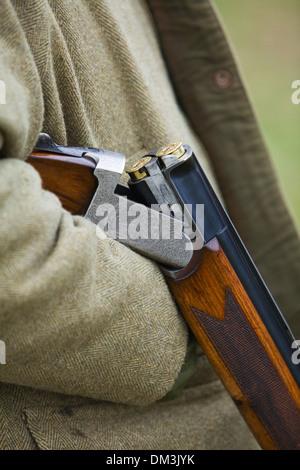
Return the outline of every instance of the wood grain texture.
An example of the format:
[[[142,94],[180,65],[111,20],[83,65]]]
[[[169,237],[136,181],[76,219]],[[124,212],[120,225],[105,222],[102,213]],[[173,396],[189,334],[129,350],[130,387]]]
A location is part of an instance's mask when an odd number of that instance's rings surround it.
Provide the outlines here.
[[[259,443],[263,449],[300,449],[300,402],[299,389],[287,366],[224,253],[215,239],[213,245],[204,247],[202,261],[196,272],[188,278],[181,280],[168,280],[168,284],[180,309],[198,341]]]
[[[96,165],[90,160],[83,157],[74,157],[40,151],[35,151],[27,158],[26,162],[32,165],[39,173],[42,179],[43,188],[52,192],[57,195],[61,202],[63,207],[74,215],[84,215],[88,207],[97,188],[98,182],[93,173]]]

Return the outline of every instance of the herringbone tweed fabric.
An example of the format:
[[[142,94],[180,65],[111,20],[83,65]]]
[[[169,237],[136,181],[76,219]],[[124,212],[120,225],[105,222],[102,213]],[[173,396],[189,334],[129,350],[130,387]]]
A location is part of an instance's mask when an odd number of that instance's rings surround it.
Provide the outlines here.
[[[291,319],[295,318],[296,275],[299,271],[299,241],[281,197],[252,113],[225,39],[209,2],[192,0],[148,3],[138,0],[81,0],[73,1],[35,0],[30,2],[2,0],[0,6],[0,79],[6,83],[6,105],[0,105],[0,274],[0,339],[6,342],[7,364],[0,366],[0,449],[254,449],[258,446],[199,349],[197,371],[180,398],[172,401],[159,401],[171,388],[182,366],[186,354],[187,330],[157,266],[114,241],[97,237],[94,225],[80,217],[73,217],[62,209],[57,198],[42,189],[39,175],[24,161],[42,130],[60,144],[95,146],[125,153],[130,161],[152,149],[180,139],[192,145],[208,175],[234,215],[276,296]],[[226,92],[216,86],[211,78],[219,69],[229,67],[235,77],[234,85]],[[187,55],[189,67],[177,71],[168,41],[174,32],[181,38],[177,45],[179,57]],[[268,181],[269,200],[252,211],[253,205],[265,196],[264,181]],[[188,78],[187,110],[177,100],[185,100],[182,84]],[[161,22],[167,4],[172,5],[167,14],[172,23]],[[199,108],[199,120],[191,107],[191,103]],[[244,164],[239,162],[243,149],[245,154]],[[276,232],[281,220],[284,227]],[[166,63],[160,46],[162,40]]]

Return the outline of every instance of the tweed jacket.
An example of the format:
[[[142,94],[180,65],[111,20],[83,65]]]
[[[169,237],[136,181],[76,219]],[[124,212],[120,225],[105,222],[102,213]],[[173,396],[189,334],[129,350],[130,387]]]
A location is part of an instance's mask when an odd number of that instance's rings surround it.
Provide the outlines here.
[[[245,89],[227,40],[213,7],[209,0],[121,0],[63,0],[34,0],[30,2],[2,0],[0,7],[0,81],[5,84],[5,102],[0,105],[0,338],[6,344],[6,364],[0,364],[0,449],[257,449],[257,444],[199,348],[196,370],[180,397],[167,401],[161,400],[173,386],[186,357],[188,335],[187,328],[157,266],[114,240],[98,236],[93,223],[63,210],[58,199],[42,188],[39,175],[25,160],[42,130],[60,144],[99,147],[124,153],[130,161],[154,148],[179,140],[190,143],[223,201],[274,295],[292,326],[299,328],[298,280],[300,271],[299,239],[282,196]]]

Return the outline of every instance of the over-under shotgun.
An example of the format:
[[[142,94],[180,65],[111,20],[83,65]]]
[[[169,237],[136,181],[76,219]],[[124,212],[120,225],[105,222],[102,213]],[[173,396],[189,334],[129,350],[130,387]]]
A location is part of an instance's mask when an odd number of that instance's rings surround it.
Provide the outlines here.
[[[295,339],[233,225],[200,166],[189,145],[173,145],[148,153],[129,171],[130,177],[128,186],[115,183],[119,177],[105,181],[104,177],[121,172],[114,160],[119,154],[95,149],[58,146],[45,134],[41,134],[35,149],[27,160],[40,173],[44,188],[53,192],[58,196],[64,208],[75,215],[88,215],[93,220],[97,212],[95,204],[101,201],[97,192],[101,192],[107,181],[113,181],[113,188],[107,188],[116,196],[139,202],[149,207],[163,203],[171,206],[175,201],[182,206],[190,204],[192,221],[196,224],[196,205],[204,204],[203,248],[194,251],[188,264],[182,267],[161,266],[169,287],[180,309],[197,340],[259,443],[263,449],[300,449],[300,365],[292,361],[292,343],[296,344]]]

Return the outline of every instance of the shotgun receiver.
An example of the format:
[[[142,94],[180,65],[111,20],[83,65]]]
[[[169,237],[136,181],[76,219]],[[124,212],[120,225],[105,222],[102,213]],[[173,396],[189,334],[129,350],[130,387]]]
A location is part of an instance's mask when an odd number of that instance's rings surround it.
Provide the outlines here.
[[[233,225],[200,166],[190,146],[179,143],[150,152],[128,170],[130,178],[127,185],[119,184],[119,178],[124,169],[125,157],[119,154],[96,149],[58,146],[47,134],[41,134],[35,149],[26,161],[37,169],[41,176],[44,188],[54,192],[60,199],[64,208],[74,214],[85,216],[98,224],[104,211],[98,210],[102,203],[115,209],[118,203],[117,218],[122,216],[120,202],[146,208],[146,220],[155,220],[158,225],[169,219],[176,221],[173,231],[179,227],[185,234],[178,243],[155,236],[150,240],[142,236],[128,242],[128,237],[121,236],[122,226],[115,231],[114,237],[140,252],[155,259],[159,264],[178,306],[201,347],[228,391],[258,442],[263,449],[300,449],[300,365],[292,362],[292,344],[298,345],[289,328]],[[204,207],[204,223],[197,218],[199,205]],[[182,221],[180,213],[179,207],[187,209],[187,219]],[[162,205],[170,209],[170,216],[162,213]],[[105,222],[108,226],[109,218]]]

